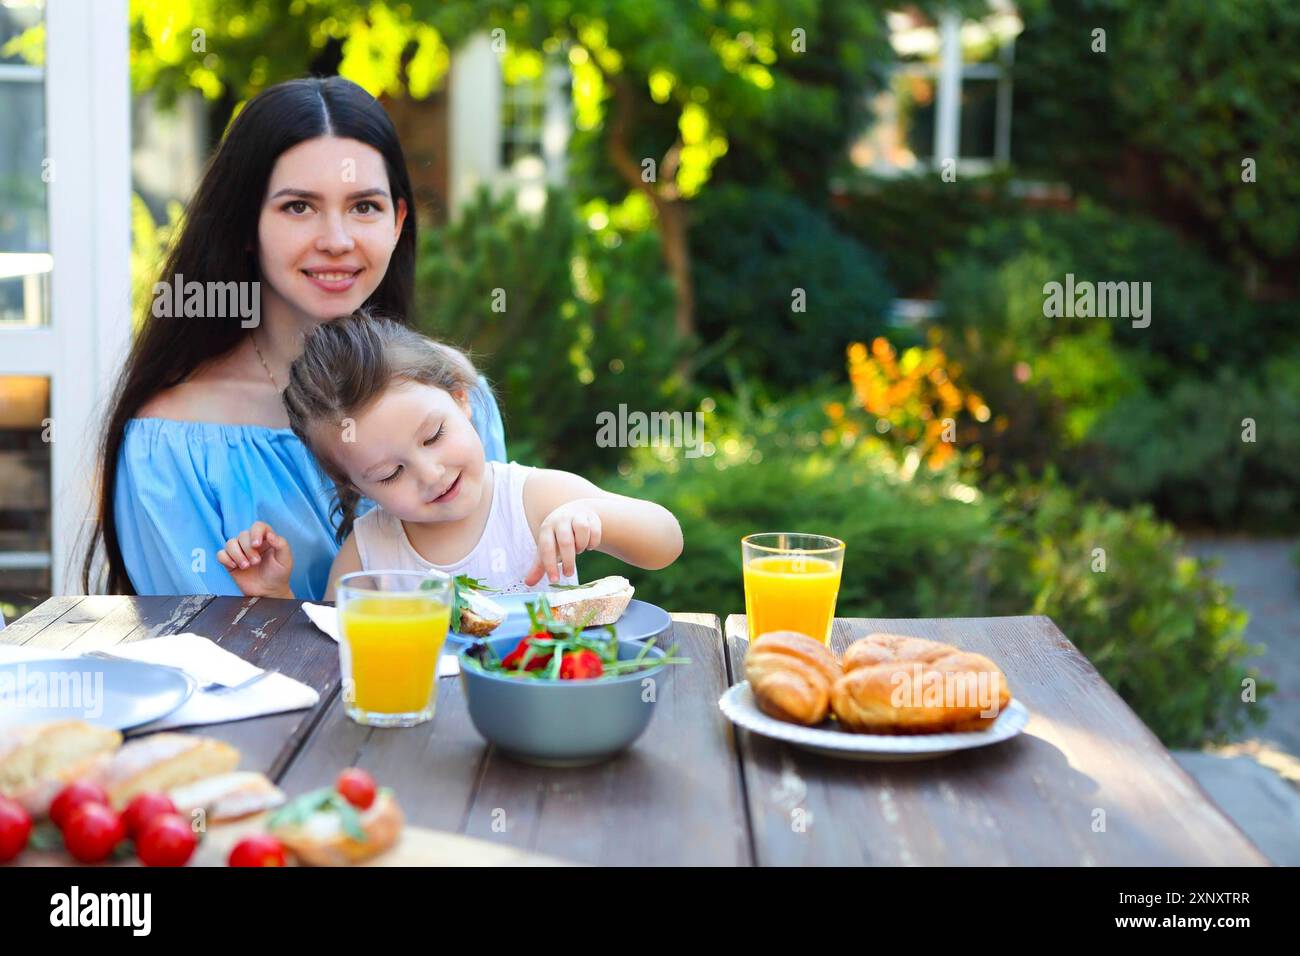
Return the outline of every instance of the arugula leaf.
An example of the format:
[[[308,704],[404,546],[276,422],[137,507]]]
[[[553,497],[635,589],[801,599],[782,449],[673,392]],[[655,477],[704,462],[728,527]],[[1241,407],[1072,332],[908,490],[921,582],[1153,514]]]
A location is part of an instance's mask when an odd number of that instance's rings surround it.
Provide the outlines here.
[[[340,794],[336,792],[332,801],[334,810],[338,813],[342,827],[349,837],[360,842],[365,842],[367,838],[361,823],[360,816],[355,807]]]
[[[465,574],[453,577],[453,594],[450,612],[450,627],[454,630],[459,630],[462,610],[470,606],[470,602],[464,597],[465,592],[472,591],[481,591],[495,593],[498,589],[488,586],[481,580]],[[435,579],[431,578],[421,581],[420,590],[430,590],[437,586],[439,582]]]
[[[61,849],[65,846],[62,833],[51,821],[35,825],[30,833],[27,845],[29,849],[40,851]]]

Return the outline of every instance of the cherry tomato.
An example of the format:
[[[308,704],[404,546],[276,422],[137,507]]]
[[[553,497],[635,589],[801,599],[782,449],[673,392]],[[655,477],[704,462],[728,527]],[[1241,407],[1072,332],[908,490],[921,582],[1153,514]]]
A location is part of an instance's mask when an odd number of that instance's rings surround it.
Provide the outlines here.
[[[161,814],[177,814],[177,808],[169,797],[159,792],[146,792],[138,795],[131,800],[123,813],[123,821],[129,836],[138,838],[148,823]]]
[[[182,866],[190,859],[197,845],[198,841],[188,820],[176,813],[162,813],[156,815],[146,823],[136,838],[136,851],[141,862],[148,866]]]
[[[60,830],[64,829],[74,810],[86,803],[93,803],[108,806],[110,802],[107,794],[101,786],[84,781],[75,781],[62,788],[51,803],[49,814],[51,819]]]
[[[98,862],[106,859],[127,835],[121,816],[106,805],[87,801],[75,809],[67,819],[63,829],[64,841],[69,853],[77,860],[88,863]]]
[[[266,834],[257,834],[244,838],[235,845],[228,858],[228,865],[232,867],[283,867],[286,863],[284,848],[278,840]]]
[[[26,846],[32,827],[32,821],[26,810],[18,802],[0,795],[0,863],[8,862],[16,858]]]
[[[349,768],[342,771],[339,775],[336,782],[336,789],[349,803],[358,808],[364,810],[370,808],[375,799],[377,789],[375,781],[366,771],[356,768]]]

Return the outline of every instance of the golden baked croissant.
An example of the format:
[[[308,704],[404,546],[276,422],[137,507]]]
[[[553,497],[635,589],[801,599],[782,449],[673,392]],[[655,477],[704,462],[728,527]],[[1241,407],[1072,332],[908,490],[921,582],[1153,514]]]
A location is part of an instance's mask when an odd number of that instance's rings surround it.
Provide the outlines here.
[[[801,633],[790,631],[776,631],[761,635],[751,643],[745,658],[745,673],[759,709],[775,718],[809,726],[821,723],[828,714],[832,685],[843,675],[839,662],[825,644]]]
[[[892,634],[873,634],[852,643],[843,656],[843,675],[833,685],[831,699],[834,715],[847,730],[883,734],[913,734],[987,729],[1012,699],[1004,673],[987,657],[938,642]]]

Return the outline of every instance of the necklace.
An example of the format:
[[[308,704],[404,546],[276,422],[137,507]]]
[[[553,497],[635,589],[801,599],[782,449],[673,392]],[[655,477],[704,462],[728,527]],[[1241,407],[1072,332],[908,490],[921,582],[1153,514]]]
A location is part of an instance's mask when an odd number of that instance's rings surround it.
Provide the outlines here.
[[[278,391],[279,387],[269,367],[258,346],[256,339],[256,332],[251,333],[252,341],[256,353],[272,384]]]

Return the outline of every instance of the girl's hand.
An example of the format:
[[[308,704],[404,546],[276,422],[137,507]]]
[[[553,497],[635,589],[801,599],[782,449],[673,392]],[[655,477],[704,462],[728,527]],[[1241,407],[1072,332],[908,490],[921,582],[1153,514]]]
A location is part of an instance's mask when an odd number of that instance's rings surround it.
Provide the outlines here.
[[[576,573],[576,555],[599,547],[602,539],[602,523],[597,512],[581,499],[557,507],[543,521],[539,528],[537,542],[537,558],[523,582],[530,587],[548,575],[552,583],[557,583],[562,576],[570,576]]]
[[[294,598],[289,584],[293,561],[290,545],[283,537],[276,535],[266,523],[258,521],[236,538],[230,539],[222,550],[217,553],[217,559],[229,572],[242,593],[247,596]]]

